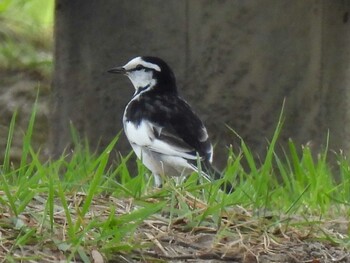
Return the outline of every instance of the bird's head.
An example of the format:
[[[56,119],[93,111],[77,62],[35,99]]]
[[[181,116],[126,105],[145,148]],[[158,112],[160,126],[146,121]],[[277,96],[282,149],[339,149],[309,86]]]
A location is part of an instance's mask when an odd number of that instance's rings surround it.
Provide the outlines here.
[[[117,73],[126,75],[131,81],[137,93],[141,92],[141,91],[153,89],[157,87],[158,91],[171,92],[176,92],[176,87],[175,78],[173,73],[170,67],[161,59],[156,57],[147,56],[143,56],[134,58],[127,63],[123,66],[110,69],[108,72],[113,73]]]

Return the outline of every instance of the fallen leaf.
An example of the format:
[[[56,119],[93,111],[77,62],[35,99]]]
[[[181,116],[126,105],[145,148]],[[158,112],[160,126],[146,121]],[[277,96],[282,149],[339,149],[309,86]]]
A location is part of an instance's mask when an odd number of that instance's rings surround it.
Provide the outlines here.
[[[100,252],[96,250],[92,250],[91,255],[93,259],[93,262],[96,263],[104,263],[104,261],[103,257]]]

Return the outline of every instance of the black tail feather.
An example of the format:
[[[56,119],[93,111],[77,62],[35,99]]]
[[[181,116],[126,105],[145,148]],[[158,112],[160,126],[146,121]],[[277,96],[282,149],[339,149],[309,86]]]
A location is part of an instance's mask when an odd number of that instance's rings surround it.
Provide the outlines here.
[[[204,163],[203,162],[202,169],[203,171],[211,177],[211,179],[215,181],[223,178],[223,174],[218,169],[213,166],[208,162]],[[231,193],[234,191],[234,187],[233,186],[230,182],[226,181],[221,185],[221,189],[227,193]]]

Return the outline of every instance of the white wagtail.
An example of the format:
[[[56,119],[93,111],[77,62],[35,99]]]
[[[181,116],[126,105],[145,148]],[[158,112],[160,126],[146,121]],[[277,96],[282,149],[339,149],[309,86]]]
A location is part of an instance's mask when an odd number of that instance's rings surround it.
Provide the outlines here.
[[[155,179],[155,185],[160,187],[161,183],[160,175],[175,176],[187,175],[195,171],[199,172],[198,164],[201,164],[201,171],[202,175],[209,179],[214,176],[215,180],[220,175],[211,165],[213,157],[213,148],[209,140],[207,131],[203,123],[194,112],[186,101],[179,97],[174,74],[170,67],[160,58],[148,56],[142,56],[133,59],[123,66],[110,69],[108,72],[124,74],[130,79],[135,89],[135,93],[125,109],[123,119],[124,131],[136,155],[153,174]]]

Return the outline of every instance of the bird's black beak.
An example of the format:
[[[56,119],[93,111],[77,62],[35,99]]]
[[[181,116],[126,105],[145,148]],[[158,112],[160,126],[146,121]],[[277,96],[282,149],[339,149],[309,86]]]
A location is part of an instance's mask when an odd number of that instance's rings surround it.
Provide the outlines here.
[[[107,71],[107,72],[112,73],[121,74],[125,74],[126,72],[126,70],[122,67],[114,67],[116,68],[112,68]]]

